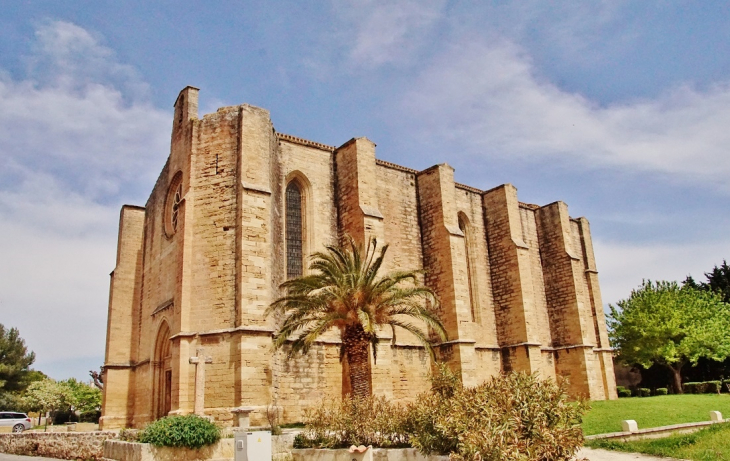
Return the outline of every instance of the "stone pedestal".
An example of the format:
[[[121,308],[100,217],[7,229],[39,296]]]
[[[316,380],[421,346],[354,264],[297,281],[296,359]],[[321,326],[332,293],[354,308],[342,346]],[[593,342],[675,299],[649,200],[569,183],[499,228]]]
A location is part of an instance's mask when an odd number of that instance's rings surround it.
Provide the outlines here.
[[[239,407],[232,410],[231,411],[234,417],[233,419],[234,423],[234,431],[238,430],[243,431],[247,431],[250,427],[250,414],[254,409],[254,407]]]

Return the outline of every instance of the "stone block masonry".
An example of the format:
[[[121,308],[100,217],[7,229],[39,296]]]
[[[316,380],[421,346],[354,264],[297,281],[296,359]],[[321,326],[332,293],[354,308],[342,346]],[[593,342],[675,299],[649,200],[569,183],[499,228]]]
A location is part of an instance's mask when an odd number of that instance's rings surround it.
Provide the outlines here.
[[[117,260],[111,279],[102,424],[104,428],[137,427],[168,414],[200,413],[232,425],[232,408],[254,407],[250,423],[265,426],[267,408],[280,407],[284,423],[301,421],[307,408],[349,391],[339,359],[339,332],[327,332],[306,356],[290,359],[270,347],[278,319],[264,317],[266,307],[282,293],[279,287],[291,270],[307,271],[308,256],[350,236],[361,244],[371,237],[390,246],[383,270],[418,270],[440,299],[439,311],[450,339],[437,347],[438,356],[468,384],[477,384],[501,372],[523,371],[551,378],[569,378],[571,393],[597,399],[617,398],[588,220],[571,218],[564,202],[540,206],[518,202],[517,189],[509,183],[484,191],[454,182],[454,170],[447,163],[418,171],[377,159],[375,143],[361,136],[335,147],[276,132],[268,111],[248,105],[223,107],[213,114],[198,117],[198,88],[186,87],[176,100],[169,157],[144,207],[124,206],[121,211]],[[407,331],[382,331],[372,375],[374,393],[394,399],[408,399],[428,388],[432,362],[420,344]],[[205,373],[196,375],[196,353],[205,350]]]
[[[0,453],[28,456],[35,456],[74,460],[78,459],[89,460],[97,460],[103,457],[105,440],[113,440],[118,438],[118,433],[111,431],[97,431],[95,432],[28,432],[17,434],[0,434]]]

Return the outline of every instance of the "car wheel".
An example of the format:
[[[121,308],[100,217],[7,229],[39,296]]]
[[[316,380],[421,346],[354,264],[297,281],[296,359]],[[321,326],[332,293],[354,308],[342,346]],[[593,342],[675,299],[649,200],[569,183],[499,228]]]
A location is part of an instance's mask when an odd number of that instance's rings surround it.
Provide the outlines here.
[[[15,433],[20,433],[24,431],[25,430],[25,426],[22,424],[17,424],[13,427],[12,431]]]

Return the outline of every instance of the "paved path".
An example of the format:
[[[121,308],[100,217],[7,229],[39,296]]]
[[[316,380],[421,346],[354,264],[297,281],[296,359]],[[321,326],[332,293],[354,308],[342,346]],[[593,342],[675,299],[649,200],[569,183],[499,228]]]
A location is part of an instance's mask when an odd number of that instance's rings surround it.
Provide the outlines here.
[[[57,459],[53,458],[38,457],[26,456],[14,455],[12,454],[0,453],[0,461],[58,461]]]
[[[577,460],[584,458],[590,461],[679,461],[674,458],[658,457],[649,455],[634,453],[629,453],[599,449],[593,449],[585,447],[580,450],[576,456]]]

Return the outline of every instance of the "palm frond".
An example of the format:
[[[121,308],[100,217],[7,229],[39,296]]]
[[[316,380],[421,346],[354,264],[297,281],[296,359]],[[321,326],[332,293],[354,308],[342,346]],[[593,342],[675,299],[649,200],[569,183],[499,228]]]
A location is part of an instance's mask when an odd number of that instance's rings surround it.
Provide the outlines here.
[[[377,350],[377,328],[390,324],[400,326],[415,334],[418,328],[403,318],[417,319],[437,333],[440,338],[446,339],[446,332],[436,312],[438,301],[432,290],[419,284],[419,277],[424,271],[395,271],[382,276],[378,275],[384,263],[388,245],[379,246],[374,238],[369,240],[366,247],[360,246],[348,236],[344,246],[328,245],[324,251],[315,253],[310,257],[309,275],[285,281],[280,287],[286,294],[273,302],[266,310],[266,316],[276,315],[281,323],[274,337],[274,346],[279,348],[288,342],[292,343],[292,352],[306,352],[317,338],[333,327],[339,327],[343,332],[346,325],[360,325],[375,354]],[[427,334],[420,330],[419,340],[428,341]]]

